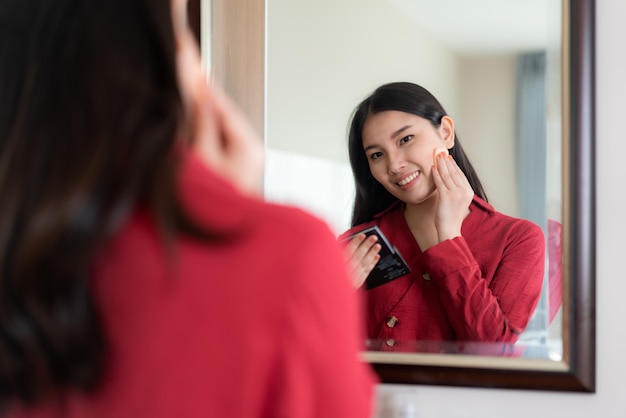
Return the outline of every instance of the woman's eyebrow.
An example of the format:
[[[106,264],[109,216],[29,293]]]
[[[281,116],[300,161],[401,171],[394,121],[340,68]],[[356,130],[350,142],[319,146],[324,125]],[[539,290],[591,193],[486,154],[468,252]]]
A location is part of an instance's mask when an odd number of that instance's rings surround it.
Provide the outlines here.
[[[392,139],[396,138],[398,136],[403,132],[413,126],[411,125],[405,125],[392,133],[389,138]],[[377,144],[373,144],[368,146],[364,148],[364,152],[379,146]]]
[[[400,135],[401,133],[411,127],[413,125],[406,125],[402,127],[394,132],[390,135],[390,139],[393,139]]]
[[[370,150],[371,149],[379,147],[377,144],[372,144],[374,145],[370,145],[364,148],[365,153],[366,152]]]

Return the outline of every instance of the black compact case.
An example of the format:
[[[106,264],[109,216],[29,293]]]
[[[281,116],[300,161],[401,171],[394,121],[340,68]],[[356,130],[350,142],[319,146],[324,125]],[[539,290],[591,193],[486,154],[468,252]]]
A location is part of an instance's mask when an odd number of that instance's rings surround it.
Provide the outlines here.
[[[410,273],[410,269],[405,261],[395,247],[391,245],[378,226],[373,226],[357,233],[351,236],[351,238],[358,234],[363,233],[368,236],[373,234],[378,236],[378,242],[382,247],[379,253],[380,259],[368,276],[365,282],[366,289],[372,289],[387,283],[406,274]]]

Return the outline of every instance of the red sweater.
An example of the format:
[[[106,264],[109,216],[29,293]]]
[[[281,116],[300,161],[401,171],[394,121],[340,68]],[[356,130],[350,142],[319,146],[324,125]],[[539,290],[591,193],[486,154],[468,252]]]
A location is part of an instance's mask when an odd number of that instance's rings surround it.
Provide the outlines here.
[[[399,202],[377,216],[372,222],[352,228],[341,236],[348,236],[374,224],[378,226],[403,257],[411,269],[411,273],[367,291],[367,327],[370,349],[390,350],[429,351],[429,342],[453,341],[514,343],[528,323],[540,297],[544,275],[545,253],[545,242],[542,230],[530,221],[510,217],[495,211],[491,205],[475,196],[462,227],[462,237],[444,241],[422,252],[411,232],[403,215],[404,205]]]
[[[370,417],[374,378],[369,366],[358,359],[362,338],[356,296],[349,282],[342,253],[332,233],[325,224],[299,210],[272,205],[241,196],[229,185],[207,170],[197,158],[191,156],[185,161],[180,178],[180,194],[191,214],[205,227],[235,235],[228,243],[213,244],[189,238],[177,237],[173,268],[168,268],[166,254],[149,213],[137,211],[121,231],[94,267],[93,284],[109,344],[109,370],[102,387],[92,396],[70,395],[63,412],[48,405],[37,411],[22,411],[14,416],[112,417],[203,417],[362,417]]]

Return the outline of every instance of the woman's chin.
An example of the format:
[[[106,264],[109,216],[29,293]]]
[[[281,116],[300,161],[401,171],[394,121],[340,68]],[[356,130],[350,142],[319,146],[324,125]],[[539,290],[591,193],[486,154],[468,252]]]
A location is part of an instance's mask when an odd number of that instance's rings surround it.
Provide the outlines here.
[[[396,195],[398,198],[407,204],[414,205],[418,205],[427,202],[429,202],[435,199],[437,195],[437,190],[435,189],[429,193],[425,195],[423,194],[411,196],[400,196]]]

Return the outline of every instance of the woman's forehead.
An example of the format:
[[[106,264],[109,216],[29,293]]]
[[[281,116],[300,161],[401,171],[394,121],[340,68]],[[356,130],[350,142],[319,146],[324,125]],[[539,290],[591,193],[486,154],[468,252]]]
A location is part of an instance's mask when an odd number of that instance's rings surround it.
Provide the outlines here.
[[[413,114],[400,111],[391,110],[369,115],[364,124],[362,135],[364,140],[381,140],[386,138],[390,138],[400,133],[408,128],[422,128],[423,126],[430,125],[430,122],[426,119]]]

